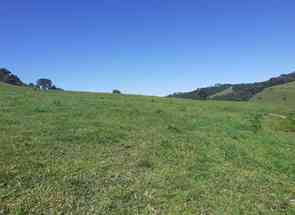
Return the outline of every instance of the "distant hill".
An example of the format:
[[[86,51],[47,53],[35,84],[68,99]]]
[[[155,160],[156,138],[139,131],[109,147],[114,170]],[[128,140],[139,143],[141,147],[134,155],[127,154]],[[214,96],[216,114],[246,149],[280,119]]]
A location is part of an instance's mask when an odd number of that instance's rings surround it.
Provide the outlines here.
[[[257,94],[250,100],[262,103],[269,103],[273,104],[274,103],[278,105],[280,104],[283,105],[290,107],[295,107],[295,81],[289,83],[268,88]]]
[[[295,81],[295,72],[290,73],[282,75],[278,77],[275,77],[263,82],[248,83],[236,84],[220,84],[210,87],[200,88],[196,90],[189,92],[177,93],[167,96],[169,97],[184,98],[202,100],[206,100],[210,99],[215,100],[221,100],[244,101],[248,101],[257,94],[261,92],[265,89],[271,87],[284,84]]]

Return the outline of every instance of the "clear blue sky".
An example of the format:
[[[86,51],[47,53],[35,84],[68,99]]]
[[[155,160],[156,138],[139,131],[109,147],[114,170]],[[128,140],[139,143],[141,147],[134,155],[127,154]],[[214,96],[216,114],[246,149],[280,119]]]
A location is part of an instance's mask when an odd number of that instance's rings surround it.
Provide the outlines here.
[[[165,95],[172,92],[192,90],[196,88],[222,82],[247,82],[264,80],[270,77],[295,70],[295,0],[82,0],[43,0],[2,0],[0,7],[0,67],[5,67],[15,73],[24,81],[31,82],[38,78],[45,77],[51,78],[58,86],[70,90],[97,91],[108,92],[115,88],[127,93],[154,95]]]

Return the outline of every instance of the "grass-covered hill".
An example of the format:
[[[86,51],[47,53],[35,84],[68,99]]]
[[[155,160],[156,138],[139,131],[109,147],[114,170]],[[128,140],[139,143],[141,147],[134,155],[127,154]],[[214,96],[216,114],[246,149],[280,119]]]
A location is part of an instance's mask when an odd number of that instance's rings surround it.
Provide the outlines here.
[[[291,214],[295,214],[295,119],[290,109],[254,103],[234,102],[196,101],[168,98],[50,91],[42,91],[26,88],[0,84],[0,214],[182,214],[232,215],[241,214]]]
[[[248,101],[252,99],[255,95],[261,92],[265,89],[295,81],[295,72],[291,72],[293,73],[286,74],[276,77],[270,79],[266,81],[260,82],[251,83],[233,84],[217,84],[216,86],[201,88],[190,92],[178,93],[171,94],[167,97],[184,98],[200,100],[217,100],[240,101]]]
[[[259,93],[251,100],[258,102],[268,104],[278,104],[295,108],[295,82],[290,82],[290,83],[273,87],[265,89],[265,90],[260,93]]]

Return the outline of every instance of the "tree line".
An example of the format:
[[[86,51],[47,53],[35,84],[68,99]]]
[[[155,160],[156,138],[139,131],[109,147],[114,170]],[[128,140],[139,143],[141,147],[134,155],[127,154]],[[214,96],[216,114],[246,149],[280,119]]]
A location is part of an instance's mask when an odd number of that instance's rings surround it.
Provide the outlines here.
[[[0,82],[2,82],[13,85],[20,86],[24,86],[31,87],[36,89],[37,88],[43,90],[63,90],[60,88],[56,87],[56,85],[54,85],[52,80],[45,78],[41,78],[37,80],[35,84],[34,83],[26,84],[22,81],[15,75],[7,69],[5,68],[0,68]]]

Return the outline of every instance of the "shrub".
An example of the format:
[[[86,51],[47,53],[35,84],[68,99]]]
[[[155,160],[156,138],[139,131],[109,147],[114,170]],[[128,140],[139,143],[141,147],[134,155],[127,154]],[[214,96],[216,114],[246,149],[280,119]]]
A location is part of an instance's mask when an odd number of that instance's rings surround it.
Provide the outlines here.
[[[158,114],[159,114],[163,113],[163,110],[159,109],[158,108],[155,112]]]
[[[294,132],[295,130],[295,113],[290,113],[287,117],[288,122],[287,123],[288,131]]]
[[[168,127],[168,130],[178,133],[182,132],[181,131],[178,127],[172,124],[170,125],[168,125],[167,129]]]
[[[259,113],[256,114],[251,118],[250,123],[251,121],[251,126],[254,133],[256,133],[260,130],[262,129],[262,120],[263,114]]]
[[[147,168],[148,169],[153,167],[153,163],[148,160],[140,160],[137,165],[138,167],[143,168]]]
[[[34,108],[33,111],[37,113],[45,113],[49,111],[49,109],[47,107],[43,106],[38,106]]]
[[[61,106],[61,101],[59,100],[54,100],[53,103],[55,106]]]

